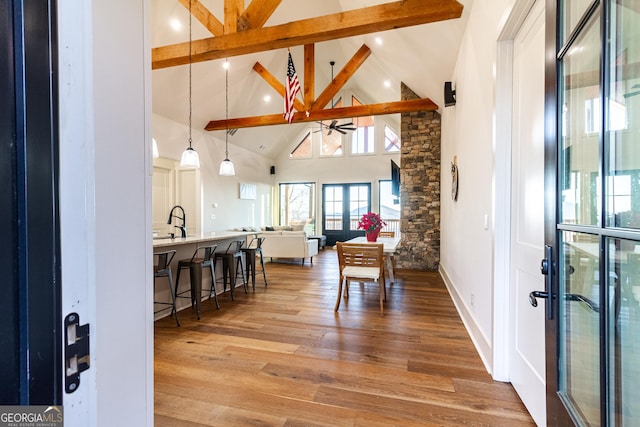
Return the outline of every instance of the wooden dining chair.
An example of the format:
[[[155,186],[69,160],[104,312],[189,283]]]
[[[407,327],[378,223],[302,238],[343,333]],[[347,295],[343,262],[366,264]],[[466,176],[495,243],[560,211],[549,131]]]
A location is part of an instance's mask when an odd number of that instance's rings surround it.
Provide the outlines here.
[[[380,310],[380,314],[384,316],[383,307],[383,302],[386,301],[386,291],[384,271],[384,258],[383,249],[384,245],[381,243],[365,243],[367,244],[355,243],[338,242],[336,244],[338,255],[340,278],[337,300],[334,311],[338,311],[343,292],[343,283],[344,285],[344,297],[349,298],[349,284],[351,280],[363,282],[377,282],[379,285],[380,297],[379,295]]]
[[[380,231],[379,236],[381,238],[395,238],[395,231]],[[388,255],[390,265],[386,267],[388,268],[395,268],[395,260],[393,254],[389,254],[391,255]]]

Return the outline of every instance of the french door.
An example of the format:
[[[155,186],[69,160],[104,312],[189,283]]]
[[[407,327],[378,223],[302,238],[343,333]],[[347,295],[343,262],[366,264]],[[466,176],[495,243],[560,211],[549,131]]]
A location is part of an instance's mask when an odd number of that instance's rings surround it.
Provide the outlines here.
[[[365,231],[357,229],[359,219],[366,213],[371,210],[371,183],[355,183],[351,184],[323,184],[323,207],[322,211],[323,225],[322,234],[326,235],[327,239],[327,245],[332,246],[338,241],[345,241],[357,236],[363,236]]]
[[[542,266],[548,275],[546,291],[554,297],[547,301],[547,402],[548,425],[622,426],[640,424],[640,323],[640,2],[620,0],[549,0],[547,28],[552,30],[548,38],[548,50],[556,53],[547,61],[548,79],[547,90],[547,123],[556,123],[547,129],[546,186],[547,199],[546,228],[547,256]]]

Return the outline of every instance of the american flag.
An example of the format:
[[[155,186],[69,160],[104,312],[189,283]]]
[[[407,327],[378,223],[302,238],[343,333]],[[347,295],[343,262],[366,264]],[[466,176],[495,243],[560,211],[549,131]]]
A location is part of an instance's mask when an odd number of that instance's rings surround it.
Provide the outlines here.
[[[288,61],[285,93],[284,100],[284,118],[290,123],[292,123],[294,114],[294,102],[296,95],[300,90],[300,85],[294,66],[290,51],[288,57]]]

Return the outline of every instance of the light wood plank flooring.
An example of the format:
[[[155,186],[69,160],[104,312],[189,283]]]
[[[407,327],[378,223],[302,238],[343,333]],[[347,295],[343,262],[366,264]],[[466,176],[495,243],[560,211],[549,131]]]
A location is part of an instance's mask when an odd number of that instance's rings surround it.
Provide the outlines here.
[[[200,322],[190,308],[180,312],[181,328],[169,317],[155,321],[155,426],[458,426],[526,426],[535,425],[510,384],[494,382],[486,371],[459,317],[439,275],[432,272],[399,271],[397,284],[387,285],[388,300],[383,318],[379,314],[377,284],[352,284],[349,301],[343,301],[337,315],[333,310],[336,298],[338,275],[336,252],[327,248],[314,259],[313,265],[301,265],[299,260],[266,264],[268,287],[258,278],[255,291],[246,294],[239,287],[232,302],[228,291],[220,297],[221,310],[216,310],[213,300],[204,302]]]

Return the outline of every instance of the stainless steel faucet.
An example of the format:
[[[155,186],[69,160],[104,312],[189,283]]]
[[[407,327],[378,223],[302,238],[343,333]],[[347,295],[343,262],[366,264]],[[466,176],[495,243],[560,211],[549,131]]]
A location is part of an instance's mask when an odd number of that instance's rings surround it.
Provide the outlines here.
[[[187,235],[186,222],[186,217],[184,209],[179,205],[176,205],[171,209],[167,223],[167,224],[171,225],[172,224],[172,220],[174,217],[182,220],[182,225],[174,225],[175,227],[180,229],[181,231],[181,237],[186,239]],[[174,214],[174,210],[175,210],[179,208],[182,213],[182,217],[175,215]],[[173,232],[172,235],[173,237]]]

